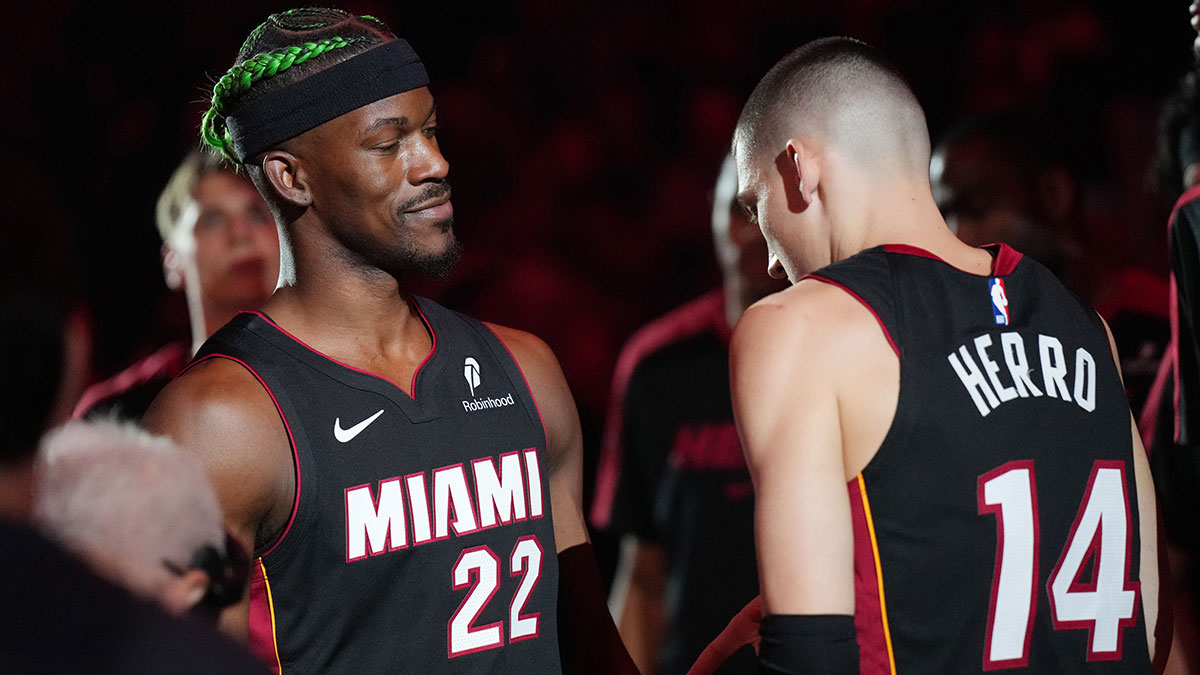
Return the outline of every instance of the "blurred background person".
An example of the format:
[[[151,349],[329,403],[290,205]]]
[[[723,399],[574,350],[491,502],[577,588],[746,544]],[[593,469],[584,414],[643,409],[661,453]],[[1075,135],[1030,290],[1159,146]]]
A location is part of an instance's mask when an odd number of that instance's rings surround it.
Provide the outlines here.
[[[1003,242],[1036,259],[1061,277],[1073,275],[1081,253],[1077,237],[1079,226],[1075,207],[1078,185],[1049,134],[1044,133],[1029,114],[1005,113],[969,119],[954,126],[938,143],[931,160],[931,179],[937,204],[948,224],[961,240],[973,246]]]
[[[238,174],[217,155],[197,150],[190,151],[171,177],[157,202],[156,223],[162,242],[162,266],[167,287],[185,294],[190,327],[190,339],[172,342],[110,378],[87,388],[75,408],[74,418],[113,415],[129,419],[138,419],[158,392],[186,365],[203,341],[241,310],[255,310],[272,294],[278,282],[280,250],[276,225],[262,198],[246,176]]]
[[[1166,280],[1125,260],[1105,241],[1096,241],[1093,224],[1086,222],[1082,207],[1084,183],[1062,142],[1063,132],[1045,118],[1025,111],[1011,111],[966,119],[951,128],[936,145],[930,163],[931,183],[940,212],[959,239],[973,246],[1002,242],[1040,261],[1076,293],[1090,302],[1110,325],[1119,350],[1127,395],[1133,410],[1140,411],[1153,382],[1168,336]]]
[[[58,673],[149,674],[161,672],[211,674],[266,672],[244,650],[227,642],[207,626],[173,619],[156,606],[133,598],[125,590],[96,576],[79,561],[28,526],[34,490],[34,464],[39,438],[49,426],[63,419],[86,373],[86,322],[82,321],[78,288],[72,281],[74,259],[56,203],[38,180],[38,173],[11,161],[0,163],[0,201],[7,206],[0,222],[0,522],[0,667],[6,675]]]
[[[729,387],[728,352],[731,328],[743,311],[756,300],[788,285],[767,275],[767,247],[759,231],[734,200],[738,181],[732,157],[725,157],[712,197],[712,233],[723,284],[638,330],[622,350],[616,370],[591,519],[593,526],[621,537],[621,552],[610,600],[623,641],[643,673],[684,673],[736,612],[758,593],[754,550],[752,486],[733,421]],[[727,663],[725,672],[756,672],[755,656],[748,648]]]
[[[141,596],[158,602],[171,614],[196,613],[215,621],[218,610],[241,599],[248,573],[246,557],[227,540],[218,501],[198,458],[182,451],[167,437],[155,436],[128,422],[72,422],[49,433],[42,442],[36,472],[34,521],[49,536],[87,561],[97,572]]]
[[[1163,106],[1151,176],[1153,189],[1165,199],[1176,202],[1168,220],[1167,241],[1171,268],[1169,301],[1171,338],[1138,423],[1148,452],[1157,490],[1170,565],[1175,626],[1175,646],[1167,673],[1200,672],[1200,619],[1196,616],[1200,601],[1200,585],[1196,565],[1200,542],[1200,444],[1200,339],[1196,313],[1200,295],[1200,94],[1197,90],[1197,70],[1187,73]]]

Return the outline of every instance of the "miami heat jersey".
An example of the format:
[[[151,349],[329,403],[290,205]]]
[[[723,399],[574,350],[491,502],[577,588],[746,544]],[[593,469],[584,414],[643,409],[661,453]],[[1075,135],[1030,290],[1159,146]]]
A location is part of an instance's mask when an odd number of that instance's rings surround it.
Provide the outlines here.
[[[894,421],[876,456],[849,485],[855,530],[856,625],[863,673],[951,673],[1012,670],[1036,673],[1147,673],[1150,668],[1139,584],[1139,529],[1129,408],[1101,321],[1039,264],[1002,245],[989,248],[995,259],[992,276],[969,275],[921,250],[904,246],[876,247],[810,275],[848,290],[873,312],[900,359],[900,390]]]
[[[414,376],[410,395],[386,379],[336,362],[301,343],[260,313],[242,313],[208,340],[196,359],[228,358],[246,367],[272,396],[290,440],[296,469],[296,498],[292,518],[280,539],[257,556],[251,590],[250,642],[256,653],[281,673],[560,673],[556,625],[557,559],[550,508],[549,473],[542,423],[521,371],[502,342],[484,324],[420,298],[416,303],[434,341],[430,355]]]

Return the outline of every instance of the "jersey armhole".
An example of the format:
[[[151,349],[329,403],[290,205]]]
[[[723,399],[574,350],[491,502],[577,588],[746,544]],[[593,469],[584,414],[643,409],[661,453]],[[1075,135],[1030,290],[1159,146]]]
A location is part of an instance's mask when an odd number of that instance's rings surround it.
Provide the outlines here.
[[[830,278],[816,274],[808,274],[801,279],[811,279],[831,285],[844,291],[858,302],[872,314],[876,320],[884,336],[899,360],[901,353],[891,334],[889,329],[880,315],[873,306],[855,291],[843,284]]]
[[[231,355],[213,352],[197,359],[186,367],[180,374],[181,375],[197,365],[214,358],[226,359],[239,365],[252,375],[268,394],[285,428],[292,456],[292,461],[295,479],[295,491],[291,511],[283,531],[263,550],[258,550],[257,545],[253,557],[264,558],[277,549],[284,541],[290,533],[298,515],[302,485],[301,466],[297,446],[291,426],[274,392],[264,379],[254,368],[244,361]]]

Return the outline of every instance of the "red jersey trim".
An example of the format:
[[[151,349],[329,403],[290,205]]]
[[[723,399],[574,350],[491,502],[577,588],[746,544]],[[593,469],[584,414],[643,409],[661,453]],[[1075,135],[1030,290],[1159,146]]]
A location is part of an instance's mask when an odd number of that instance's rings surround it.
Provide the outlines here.
[[[281,660],[279,654],[272,594],[263,561],[260,556],[252,567],[252,576],[250,582],[248,628],[248,647],[253,655],[266,665],[273,673],[280,674],[282,670]]]
[[[624,400],[632,374],[640,363],[651,354],[673,343],[712,329],[728,343],[732,332],[725,314],[724,291],[718,288],[675,309],[638,330],[623,347],[616,365],[597,472],[596,487],[589,519],[593,527],[604,530],[610,524],[624,453],[621,436],[624,423],[623,416]]]
[[[900,352],[889,331],[883,320],[873,307],[867,301],[854,291],[846,286],[834,280],[815,274],[808,274],[801,279],[811,279],[825,283],[841,289],[851,296],[866,308],[876,319],[886,339],[898,358],[901,356]]]
[[[993,262],[992,276],[1004,276],[1012,273],[1024,255],[1004,243],[994,243],[979,247],[985,249],[995,247],[997,251]],[[882,247],[886,252],[893,253],[920,256],[946,263],[942,258],[922,248],[906,244],[887,244]]]
[[[382,375],[344,363],[327,355],[304,342],[280,326],[264,314],[257,311],[248,311],[243,313],[254,314],[278,330],[299,345],[324,359],[347,369],[379,379],[389,383],[397,389],[409,395],[411,399],[416,400],[416,384],[417,378],[424,366],[429,362],[436,352],[437,348],[437,336],[433,328],[417,304],[413,301],[412,305],[429,333],[432,342],[430,350],[424,359],[414,371],[410,390],[406,392],[403,387],[392,380]]]
[[[496,338],[499,343],[503,346],[520,374],[527,390],[534,405],[538,418],[543,430],[544,443],[547,455],[550,453],[548,434],[539,406],[537,402],[537,398],[520,363],[503,339],[487,324],[483,323],[484,327],[488,329]]]
[[[896,675],[894,655],[887,615],[880,556],[864,480],[861,473],[847,483],[850,500],[854,540],[855,624],[860,656],[860,675]]]
[[[276,540],[260,557],[266,556],[276,549],[285,539],[296,519],[300,502],[302,480],[300,462],[296,443],[289,423],[283,410],[271,388],[252,366],[237,358],[226,354],[214,353],[192,362],[183,372],[187,372],[197,365],[214,358],[223,358],[234,362],[240,365],[253,375],[270,397],[285,427],[292,453],[294,469],[296,476],[296,489],[290,516],[284,530]]]

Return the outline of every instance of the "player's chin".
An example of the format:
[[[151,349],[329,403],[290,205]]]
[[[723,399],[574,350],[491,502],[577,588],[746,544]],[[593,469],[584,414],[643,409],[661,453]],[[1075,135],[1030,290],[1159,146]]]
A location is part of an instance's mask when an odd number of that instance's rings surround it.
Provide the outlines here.
[[[425,247],[418,253],[413,254],[409,261],[410,266],[425,276],[438,279],[447,277],[461,256],[462,248],[461,244],[453,234],[452,230],[447,229],[445,238],[440,246]]]

